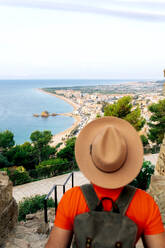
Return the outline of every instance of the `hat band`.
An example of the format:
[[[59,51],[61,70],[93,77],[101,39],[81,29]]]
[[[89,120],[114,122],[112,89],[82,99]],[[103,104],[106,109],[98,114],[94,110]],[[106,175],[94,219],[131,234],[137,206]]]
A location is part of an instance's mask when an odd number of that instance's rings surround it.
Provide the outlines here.
[[[125,156],[125,158],[121,164],[120,167],[119,167],[114,170],[110,171],[106,171],[102,169],[98,166],[96,164],[94,160],[93,161],[92,152],[92,143],[90,146],[90,155],[93,163],[97,169],[104,173],[108,173],[111,174],[120,170],[123,166],[124,165],[127,158],[127,156]]]

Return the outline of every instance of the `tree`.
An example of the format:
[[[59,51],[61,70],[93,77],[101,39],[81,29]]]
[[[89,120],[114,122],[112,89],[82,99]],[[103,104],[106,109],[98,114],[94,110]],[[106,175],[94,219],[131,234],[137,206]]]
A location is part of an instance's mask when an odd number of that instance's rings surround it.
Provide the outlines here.
[[[13,146],[14,146],[15,142],[14,139],[14,135],[11,131],[7,130],[3,132],[0,132],[0,148],[2,151],[6,151],[7,150]]]
[[[149,143],[147,137],[145,135],[141,135],[140,137],[144,147],[148,145]]]
[[[51,158],[54,157],[57,150],[56,151],[56,147],[52,147],[48,145],[47,145],[43,147],[41,151],[41,161],[48,160],[51,156]]]
[[[145,123],[145,119],[141,116],[141,111],[138,105],[135,109],[125,116],[126,117],[122,119],[124,119],[130,123],[137,131],[141,130]]]
[[[38,164],[39,161],[38,160],[37,154],[35,148],[29,142],[25,142],[25,143],[21,145],[17,145],[13,147],[8,151],[7,150],[6,156],[10,162],[17,166],[22,166],[26,168],[27,170],[32,169],[34,169],[36,164]]]
[[[96,118],[100,118],[102,116],[98,113],[97,112]]]
[[[51,140],[52,136],[51,131],[46,131],[47,130],[43,131],[35,131],[31,134],[30,138],[35,149],[36,150],[39,162],[39,164],[42,160],[47,159],[48,159],[46,153],[48,150],[49,149],[49,152],[51,150],[51,153],[55,151],[54,150],[49,148],[50,146],[48,145]],[[50,153],[49,154],[50,156]]]
[[[4,157],[1,153],[0,156],[0,169],[6,167],[12,166],[13,164],[8,161],[6,157]]]
[[[129,184],[133,186],[134,186],[143,190],[147,190],[149,188],[151,177],[154,172],[154,165],[152,165],[150,161],[145,161],[144,160],[143,165],[140,172],[136,178]]]
[[[149,110],[152,114],[150,118],[150,122],[148,124],[150,128],[149,129],[148,137],[152,142],[156,142],[157,144],[161,144],[164,136],[165,130],[165,99],[161,100],[157,103],[155,103],[149,106]]]
[[[107,104],[104,108],[104,116],[113,116],[127,120],[137,131],[141,130],[145,123],[145,119],[141,116],[141,111],[139,107],[140,106],[136,106],[135,110],[134,108],[133,110],[132,99],[130,96],[124,96],[116,102],[112,104]]]
[[[123,97],[116,102],[112,104],[107,104],[104,108],[104,115],[107,116],[115,116],[119,118],[124,118],[127,114],[131,113],[132,105],[131,103],[132,99],[130,96],[125,96]]]
[[[57,153],[57,158],[67,159],[68,161],[76,163],[75,162],[75,155],[74,150],[76,138],[74,137],[71,138],[66,141],[66,146]]]

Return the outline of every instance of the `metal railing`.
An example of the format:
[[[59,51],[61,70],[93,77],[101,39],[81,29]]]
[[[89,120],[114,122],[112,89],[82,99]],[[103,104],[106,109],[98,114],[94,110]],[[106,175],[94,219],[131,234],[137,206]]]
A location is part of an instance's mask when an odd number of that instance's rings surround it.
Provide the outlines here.
[[[58,186],[62,186],[63,188],[63,194],[65,193],[66,189],[66,185],[70,178],[72,178],[72,188],[74,185],[74,172],[70,173],[70,174],[64,183],[65,184],[55,184],[47,195],[44,200],[44,217],[45,223],[48,223],[47,207],[47,201],[50,196],[54,190],[54,199],[55,207],[54,205],[55,209],[55,214],[56,216],[57,204],[57,188]]]
[[[160,152],[160,145],[156,145],[152,147],[144,147],[144,154],[149,154],[150,153],[155,154]]]

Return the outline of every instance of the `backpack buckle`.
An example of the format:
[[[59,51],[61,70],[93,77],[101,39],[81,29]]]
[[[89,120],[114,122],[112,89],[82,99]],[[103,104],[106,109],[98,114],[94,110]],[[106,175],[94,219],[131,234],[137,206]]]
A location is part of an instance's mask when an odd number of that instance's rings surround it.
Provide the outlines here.
[[[108,197],[103,197],[99,202],[96,207],[95,211],[102,211],[103,210],[103,206],[102,202],[105,200],[110,200],[112,203],[112,211],[115,213],[120,213],[119,209],[117,205],[113,200],[112,198]]]
[[[92,243],[92,238],[88,237],[86,239],[86,248],[91,248],[92,246],[91,247]]]

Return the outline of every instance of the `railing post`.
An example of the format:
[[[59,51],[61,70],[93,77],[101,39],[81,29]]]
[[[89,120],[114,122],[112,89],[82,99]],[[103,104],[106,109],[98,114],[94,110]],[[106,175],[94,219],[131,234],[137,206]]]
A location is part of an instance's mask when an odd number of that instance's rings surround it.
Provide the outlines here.
[[[57,204],[57,185],[55,185],[54,192],[55,206],[55,214],[56,216]]]
[[[65,192],[65,183],[63,186],[63,195]]]
[[[55,214],[56,216],[57,204],[58,206],[57,197],[57,186],[63,186],[63,194],[65,193],[66,189],[66,187],[65,187],[67,183],[71,176],[72,178],[72,187],[74,187],[74,174],[73,172],[71,173],[70,174],[67,179],[63,185],[59,184],[54,185],[51,190],[47,195],[44,200],[44,215],[45,223],[48,223],[47,207],[47,200],[52,193],[54,189],[54,198],[55,204],[54,202],[55,210]]]
[[[74,173],[72,171],[72,189],[74,186]]]
[[[47,212],[47,199],[44,199],[44,215],[45,223],[48,223]]]

